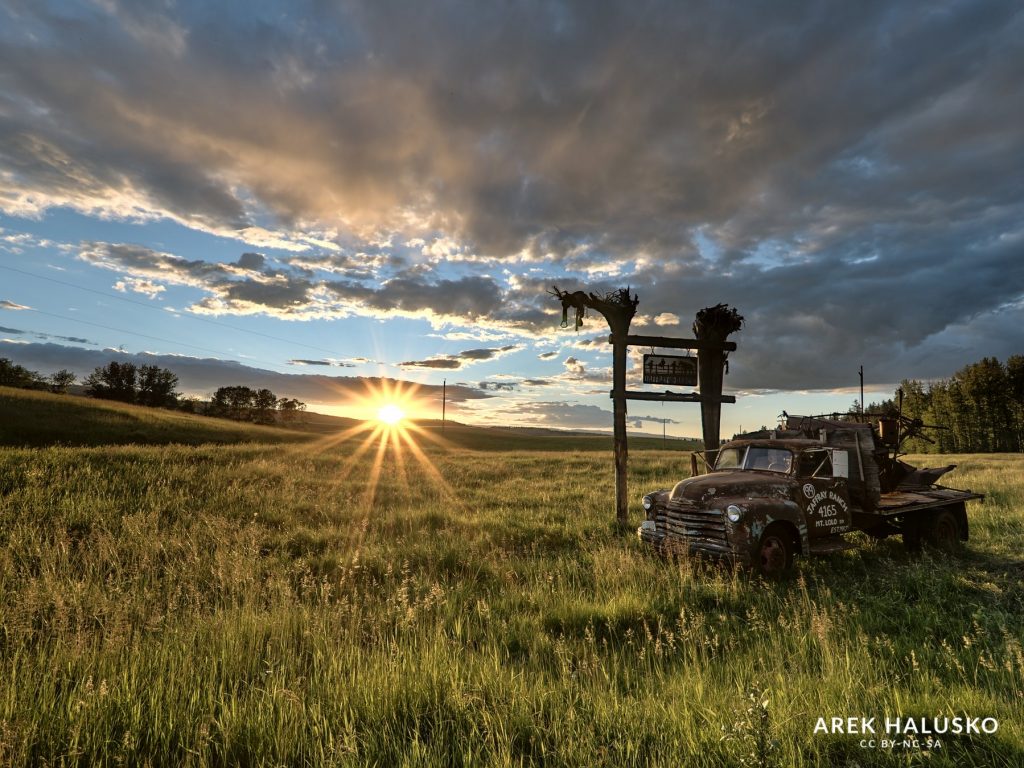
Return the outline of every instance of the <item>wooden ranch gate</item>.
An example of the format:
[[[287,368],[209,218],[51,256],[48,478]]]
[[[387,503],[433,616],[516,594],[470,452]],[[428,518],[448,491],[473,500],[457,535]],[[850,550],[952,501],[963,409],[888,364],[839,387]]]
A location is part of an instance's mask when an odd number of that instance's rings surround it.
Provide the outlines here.
[[[636,335],[629,335],[629,327],[639,302],[638,295],[631,296],[628,287],[601,296],[581,291],[561,291],[554,285],[550,293],[562,302],[562,327],[567,327],[569,309],[575,310],[575,330],[582,326],[587,309],[595,310],[604,316],[611,331],[608,341],[612,346],[613,362],[613,380],[610,395],[613,402],[613,425],[616,520],[623,526],[628,524],[626,400],[695,402],[701,405],[703,439],[706,451],[719,448],[721,403],[735,403],[735,396],[722,395],[723,380],[728,352],[736,350],[736,344],[726,340],[727,336],[742,327],[743,317],[723,303],[697,312],[693,328],[696,338],[691,339]],[[627,348],[632,346],[696,350],[699,392],[686,393],[667,391],[661,393],[626,390],[626,370]]]

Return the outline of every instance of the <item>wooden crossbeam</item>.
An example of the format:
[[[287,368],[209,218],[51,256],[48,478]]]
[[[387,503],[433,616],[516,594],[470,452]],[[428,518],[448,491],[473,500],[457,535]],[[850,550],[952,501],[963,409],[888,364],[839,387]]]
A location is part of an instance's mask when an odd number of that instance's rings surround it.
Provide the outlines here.
[[[705,340],[662,337],[639,335],[626,335],[626,345],[682,349],[735,351],[737,347],[735,342],[716,343]],[[615,343],[611,334],[608,338],[608,343]]]
[[[682,393],[667,391],[662,393],[631,391],[626,390],[623,394],[626,400],[636,400],[710,403],[714,402],[725,403],[736,403],[736,396],[723,395],[717,398],[702,395],[698,393]],[[614,390],[610,392],[610,397],[615,397]]]

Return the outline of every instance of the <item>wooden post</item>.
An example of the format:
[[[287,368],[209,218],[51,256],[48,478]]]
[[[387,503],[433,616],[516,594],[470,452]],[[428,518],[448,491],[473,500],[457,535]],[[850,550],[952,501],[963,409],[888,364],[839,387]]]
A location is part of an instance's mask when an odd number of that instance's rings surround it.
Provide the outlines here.
[[[613,425],[616,519],[620,526],[627,526],[628,519],[626,403],[627,399],[690,402],[701,402],[703,435],[706,449],[715,450],[719,445],[721,403],[735,401],[735,396],[722,396],[722,383],[727,352],[737,349],[735,343],[725,341],[728,334],[742,327],[743,319],[736,310],[722,304],[704,309],[697,313],[694,329],[697,339],[681,339],[629,335],[629,327],[638,305],[638,297],[631,296],[629,288],[617,290],[602,297],[593,293],[563,291],[554,286],[550,293],[562,302],[562,328],[569,326],[569,309],[575,310],[575,329],[581,328],[587,309],[596,310],[604,316],[611,331],[609,341],[613,348]],[[700,394],[671,392],[657,393],[626,391],[626,372],[627,350],[630,345],[657,346],[698,350],[698,380]],[[663,419],[663,441],[666,437],[666,427]]]
[[[702,434],[705,451],[718,450],[720,443],[721,399],[724,369],[724,352],[716,349],[701,349],[697,351],[698,365],[698,383],[701,395]]]
[[[626,425],[626,368],[629,327],[639,301],[638,297],[632,296],[628,287],[599,296],[593,293],[561,291],[554,285],[551,294],[560,300],[563,308],[562,327],[568,327],[568,309],[575,309],[575,328],[580,328],[587,309],[596,310],[604,316],[611,331],[610,341],[613,347],[613,443],[615,474],[616,520],[620,526],[628,526],[628,501],[627,478],[628,451]]]
[[[697,340],[712,342],[707,346],[698,347],[698,381],[701,397],[702,428],[705,451],[718,450],[720,443],[720,432],[722,391],[726,354],[724,348],[726,336],[742,327],[743,319],[736,310],[723,304],[705,308],[697,313],[693,328]]]
[[[628,328],[624,331],[612,334],[613,338],[613,432],[615,476],[616,516],[617,523],[624,526],[628,523],[628,501],[627,478],[628,454],[626,423],[626,366],[627,350],[626,337]]]

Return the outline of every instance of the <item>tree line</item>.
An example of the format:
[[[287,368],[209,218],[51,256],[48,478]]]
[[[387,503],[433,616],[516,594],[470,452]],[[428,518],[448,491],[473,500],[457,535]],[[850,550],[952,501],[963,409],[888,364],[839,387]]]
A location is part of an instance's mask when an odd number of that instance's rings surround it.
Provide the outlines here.
[[[949,378],[928,382],[912,379],[902,381],[903,399],[902,411],[904,416],[919,419],[925,424],[942,428],[923,431],[933,443],[917,438],[908,439],[904,447],[908,452],[943,453],[1024,452],[1024,355],[1012,355],[1004,363],[994,357],[986,357],[959,370]],[[866,409],[869,413],[895,415],[899,409],[898,399],[890,399],[879,403],[871,403]]]
[[[104,366],[99,366],[83,380],[85,394],[91,397],[151,407],[182,410],[188,412],[271,425],[278,421],[295,422],[306,408],[306,404],[294,398],[279,398],[269,389],[255,389],[244,386],[219,387],[208,402],[176,391],[180,380],[174,372],[163,367],[112,361]],[[73,372],[63,369],[48,376],[27,369],[5,358],[0,358],[0,385],[35,390],[45,390],[65,394],[78,380]]]
[[[15,364],[7,358],[0,358],[0,386],[4,386],[36,390],[48,390],[58,393],[66,393],[69,387],[75,383],[76,377],[73,372],[63,369],[48,376],[43,376],[20,365]]]

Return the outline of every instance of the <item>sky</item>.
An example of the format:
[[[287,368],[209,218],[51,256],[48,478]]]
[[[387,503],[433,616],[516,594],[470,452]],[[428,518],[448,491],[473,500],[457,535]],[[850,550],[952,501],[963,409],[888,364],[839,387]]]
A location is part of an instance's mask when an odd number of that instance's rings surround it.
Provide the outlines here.
[[[368,416],[358,394],[383,377],[419,387],[419,416],[437,415],[444,381],[450,417],[471,423],[610,429],[610,350],[603,318],[590,316],[580,330],[564,329],[550,287],[603,293],[628,286],[640,297],[633,333],[689,338],[695,312],[724,301],[746,318],[724,384],[738,403],[723,406],[723,434],[775,423],[777,414],[844,411],[858,395],[858,366],[864,366],[868,402],[891,396],[899,380],[942,378],[983,357],[1024,353],[1024,12],[1018,2],[388,2],[165,2],[0,0],[0,355],[45,373],[68,367],[82,376],[113,358],[160,364],[179,373],[182,391],[202,396],[228,384],[263,385],[330,414]],[[679,436],[700,434],[698,405],[634,402],[628,407],[631,429]],[[651,350],[631,348],[630,387],[640,388],[639,356]]]

